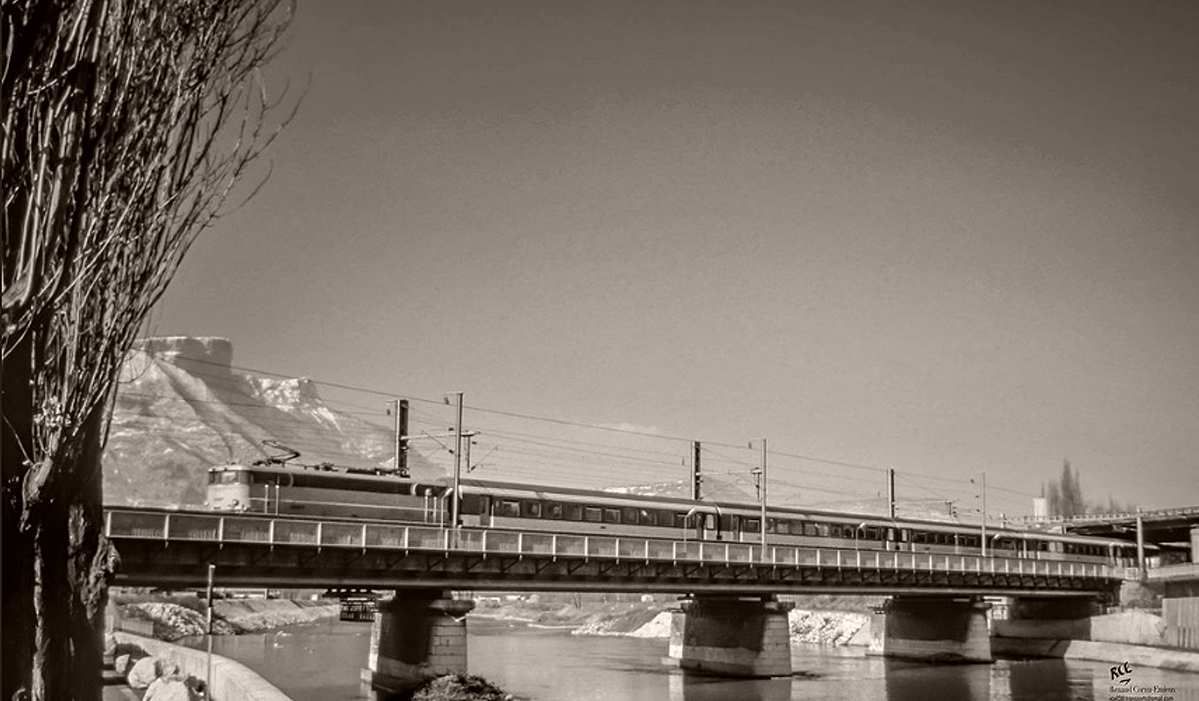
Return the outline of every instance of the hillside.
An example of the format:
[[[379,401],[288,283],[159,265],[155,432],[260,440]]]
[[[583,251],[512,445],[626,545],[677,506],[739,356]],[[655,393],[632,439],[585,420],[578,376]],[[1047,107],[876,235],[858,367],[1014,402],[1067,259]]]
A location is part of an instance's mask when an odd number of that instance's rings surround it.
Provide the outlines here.
[[[108,442],[104,454],[104,490],[106,503],[123,504],[199,506],[204,502],[205,471],[211,466],[232,462],[249,463],[275,452],[261,441],[272,439],[302,452],[301,463],[327,462],[354,467],[389,466],[393,459],[393,432],[330,407],[320,396],[315,385],[306,379],[274,379],[238,372],[232,368],[233,348],[228,339],[216,338],[167,337],[142,340],[128,356],[121,375]],[[409,449],[409,466],[414,478],[427,479],[444,475],[444,468],[415,446]]]
[[[390,427],[368,422],[356,415],[321,396],[315,383],[304,378],[275,378],[238,370],[233,362],[233,347],[228,339],[209,337],[168,337],[139,340],[122,369],[104,460],[104,499],[109,504],[202,506],[207,468],[232,462],[246,464],[280,452],[263,444],[268,439],[300,451],[297,463],[312,464],[327,462],[346,467],[389,467],[393,461],[394,435]],[[500,451],[483,452],[484,470],[471,476],[478,479],[594,488],[633,495],[690,498],[690,479],[655,479],[649,470],[644,483],[613,485],[604,454],[579,452],[577,445],[589,445],[578,427],[556,426],[554,436],[540,435],[526,444],[520,443],[521,433],[504,433],[515,429],[502,425],[488,427],[484,436],[504,442]],[[452,458],[437,441],[413,441],[408,449],[408,465],[413,479],[428,480],[446,476],[452,469]],[[704,500],[753,504],[757,499],[746,479],[704,474]],[[866,499],[838,504],[834,509],[850,513],[885,514],[885,499]],[[803,504],[804,490],[775,487],[771,491],[775,504]],[[942,511],[902,505],[900,516],[947,520]],[[547,460],[544,448],[560,452]],[[384,421],[381,402],[375,414]]]

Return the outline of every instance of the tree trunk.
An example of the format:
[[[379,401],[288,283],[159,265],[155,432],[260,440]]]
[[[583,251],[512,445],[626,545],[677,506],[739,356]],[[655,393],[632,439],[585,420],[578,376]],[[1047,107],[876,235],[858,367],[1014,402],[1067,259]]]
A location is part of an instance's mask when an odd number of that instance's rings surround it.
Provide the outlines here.
[[[32,446],[33,410],[29,388],[33,342],[25,339],[5,360],[3,374],[5,418],[3,451],[4,492],[3,605],[5,633],[3,637],[3,699],[10,699],[24,687],[32,700],[99,700],[103,691],[100,676],[102,649],[103,614],[107,596],[107,580],[116,559],[103,534],[101,459],[103,429],[106,419],[103,404],[92,410],[85,421],[80,447],[52,466],[38,499],[29,505],[25,498],[28,467],[22,449]]]
[[[32,444],[32,412],[23,409],[31,406],[31,344],[27,335],[3,362],[3,393],[0,402],[4,409],[2,431],[3,508],[2,519],[3,529],[2,568],[0,574],[4,634],[0,636],[2,696],[3,701],[15,699],[18,689],[29,689],[31,680],[34,635],[33,594],[33,542],[30,534],[21,530],[21,515],[23,508],[22,483],[28,468],[23,451]]]

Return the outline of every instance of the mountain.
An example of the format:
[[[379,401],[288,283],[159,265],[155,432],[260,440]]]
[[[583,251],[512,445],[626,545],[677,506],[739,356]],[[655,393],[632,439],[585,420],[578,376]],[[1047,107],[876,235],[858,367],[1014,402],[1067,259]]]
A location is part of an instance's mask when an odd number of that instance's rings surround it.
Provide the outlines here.
[[[202,506],[208,467],[233,462],[245,464],[281,452],[262,443],[273,440],[302,453],[296,462],[311,464],[326,462],[349,467],[388,467],[393,463],[394,432],[329,406],[320,396],[314,383],[304,378],[273,379],[239,372],[232,368],[233,347],[228,339],[207,337],[162,337],[139,341],[127,357],[121,373],[108,439],[103,458],[105,503],[122,504]],[[408,450],[408,464],[414,479],[429,479],[445,475],[445,457],[428,455],[415,445]]]
[[[692,492],[691,481],[686,479],[628,486],[608,487],[603,491],[630,495],[690,499]],[[705,475],[702,484],[702,498],[713,502],[754,504],[758,501],[756,496],[723,480]]]

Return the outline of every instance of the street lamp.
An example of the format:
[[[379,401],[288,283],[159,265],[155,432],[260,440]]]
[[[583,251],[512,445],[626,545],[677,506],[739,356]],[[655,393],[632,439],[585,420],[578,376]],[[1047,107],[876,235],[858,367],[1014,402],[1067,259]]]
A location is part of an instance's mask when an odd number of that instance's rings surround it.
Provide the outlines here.
[[[859,550],[859,533],[864,530],[867,525],[864,521],[856,526],[854,530],[854,534],[855,550]]]

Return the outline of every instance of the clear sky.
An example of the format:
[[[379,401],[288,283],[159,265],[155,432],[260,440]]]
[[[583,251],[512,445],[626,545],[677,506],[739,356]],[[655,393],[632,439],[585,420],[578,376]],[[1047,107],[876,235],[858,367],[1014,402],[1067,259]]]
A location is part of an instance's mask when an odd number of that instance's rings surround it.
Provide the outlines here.
[[[1034,492],[1070,458],[1089,497],[1161,505],[1199,504],[1199,2],[1179,2],[378,2],[301,2],[288,47],[270,70],[273,86],[311,82],[297,118],[273,149],[274,174],[261,195],[202,235],[152,319],[151,333],[228,336],[234,341],[235,364],[423,396],[464,389],[470,404],[594,423],[629,424],[696,438],[737,442],[766,435],[779,450],[955,477],[985,470],[994,482]]]

